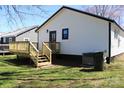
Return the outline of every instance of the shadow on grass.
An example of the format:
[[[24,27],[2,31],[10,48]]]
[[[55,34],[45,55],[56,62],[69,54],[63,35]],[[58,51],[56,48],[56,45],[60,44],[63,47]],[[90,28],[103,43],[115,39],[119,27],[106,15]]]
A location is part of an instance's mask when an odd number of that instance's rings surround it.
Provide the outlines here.
[[[37,73],[42,75],[47,74],[51,74],[60,73],[60,74],[65,72],[63,71],[69,70],[73,67],[63,67],[65,68],[61,68],[59,69],[57,68],[53,70],[51,69],[52,70],[48,69],[50,70],[44,72],[44,70],[42,73],[42,71],[39,73]],[[37,75],[37,74],[36,73],[36,75]]]
[[[12,72],[6,71],[8,72],[0,72],[0,76],[2,76],[0,79],[0,86],[4,85],[5,83],[5,81],[12,80],[11,76],[12,76],[17,72]]]
[[[10,76],[16,73],[17,72],[0,72],[0,76]]]
[[[79,71],[83,72],[95,72],[97,71],[93,68],[84,68]]]
[[[61,86],[62,88],[65,81],[65,86],[67,81],[69,83],[70,82],[70,87],[72,83],[71,82],[75,83],[79,83],[77,82],[80,81],[83,83],[84,82],[85,84],[85,81],[89,81],[90,79],[90,81],[103,80],[107,78],[90,78],[88,79],[89,78],[85,79],[76,78],[78,79],[70,78],[64,78],[54,79],[56,78],[50,79],[44,79],[40,78],[36,79],[37,78],[31,79],[32,78],[27,79],[21,78],[23,79],[19,78],[21,79],[16,79],[18,83],[19,80],[19,83],[15,84],[14,88],[41,88],[39,87],[43,88],[41,87],[50,88],[55,88]]]
[[[61,80],[59,81],[64,80],[81,80],[79,79],[67,78],[54,79],[45,79],[39,78],[39,79],[27,78],[21,78],[16,80],[21,80],[25,81],[29,80],[33,80],[46,81],[58,81]]]
[[[79,71],[84,72],[102,72],[104,70],[99,70],[92,68],[84,68]]]
[[[33,63],[30,59],[26,58],[22,59],[24,58],[18,60],[16,59],[8,59],[4,60],[8,65],[21,66],[25,66],[23,65],[30,67],[34,67],[34,65]]]
[[[81,67],[81,63],[77,61],[73,60],[63,59],[57,59],[53,61],[53,64],[58,65],[71,67]]]

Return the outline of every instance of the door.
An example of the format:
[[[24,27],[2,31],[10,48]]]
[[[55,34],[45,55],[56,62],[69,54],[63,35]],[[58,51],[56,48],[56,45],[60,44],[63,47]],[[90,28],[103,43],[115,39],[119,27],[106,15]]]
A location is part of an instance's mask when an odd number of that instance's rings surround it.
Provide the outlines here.
[[[56,50],[56,31],[50,31],[49,34],[49,46],[53,52]]]
[[[56,31],[50,31],[49,38],[49,42],[56,42]]]

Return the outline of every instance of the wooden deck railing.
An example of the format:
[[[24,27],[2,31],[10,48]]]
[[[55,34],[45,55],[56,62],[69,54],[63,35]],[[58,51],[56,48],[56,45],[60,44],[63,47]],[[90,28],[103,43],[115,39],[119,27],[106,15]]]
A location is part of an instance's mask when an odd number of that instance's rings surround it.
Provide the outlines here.
[[[15,53],[19,54],[20,53],[27,54],[29,57],[30,55],[30,57],[34,62],[36,65],[37,65],[39,53],[39,49],[38,51],[36,47],[32,42],[26,41],[20,41],[16,42],[13,42],[9,44],[9,51]]]
[[[8,51],[9,49],[9,44],[0,44],[0,51]]]
[[[38,48],[38,43],[36,42],[32,42],[33,45],[37,48]]]
[[[50,62],[51,64],[52,60],[52,51],[47,44],[43,42],[42,47],[42,51],[43,55],[46,55]]]
[[[29,46],[30,46],[28,41],[20,41],[16,42],[13,42],[9,44],[9,51],[11,52],[24,53],[29,53]]]
[[[52,51],[52,53],[60,53],[60,42],[45,42],[45,43]]]
[[[32,42],[26,41],[19,41],[17,42],[13,42],[9,44],[9,48],[10,52],[16,53],[19,54],[20,53],[21,54],[25,54],[29,56],[30,56],[30,57],[34,62],[36,65],[37,66],[39,61],[42,61],[38,59],[40,58],[39,55],[40,55],[39,50],[38,51],[36,47]],[[48,59],[49,62],[52,63],[52,53],[59,53],[60,51],[60,43],[58,42],[55,43],[43,42],[42,47],[42,51],[41,55],[45,55]]]
[[[31,59],[34,61],[37,66],[38,61],[39,51],[40,50],[37,50],[36,46],[31,42],[29,42],[30,48],[29,46],[29,51]]]

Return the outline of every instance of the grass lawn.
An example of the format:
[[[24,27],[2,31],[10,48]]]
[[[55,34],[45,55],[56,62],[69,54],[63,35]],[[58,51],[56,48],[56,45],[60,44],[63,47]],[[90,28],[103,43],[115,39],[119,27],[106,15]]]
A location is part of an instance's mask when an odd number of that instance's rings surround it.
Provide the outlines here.
[[[39,87],[51,88],[62,87],[74,87],[78,88],[78,87],[82,88],[97,87],[124,87],[124,62],[113,62],[112,64],[108,65],[106,70],[102,72],[98,72],[87,70],[83,68],[77,67],[71,67],[59,66],[47,67],[39,69],[34,68],[29,66],[23,65],[17,65],[11,62],[13,61],[10,61],[9,63],[8,59],[11,60],[16,60],[16,56],[12,55],[8,55],[10,56],[0,56],[0,87],[4,87],[8,88],[13,87],[11,88],[19,87],[34,88]]]

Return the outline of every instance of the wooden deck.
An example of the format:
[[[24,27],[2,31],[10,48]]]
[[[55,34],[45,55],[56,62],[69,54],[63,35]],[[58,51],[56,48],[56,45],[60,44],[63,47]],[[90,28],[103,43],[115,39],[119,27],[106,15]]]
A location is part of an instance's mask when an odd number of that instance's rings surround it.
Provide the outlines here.
[[[0,54],[4,54],[3,55],[7,53],[11,53],[9,51],[9,44],[0,44]]]
[[[52,51],[52,53],[56,54],[60,53],[60,42],[44,42]]]
[[[47,65],[52,63],[52,53],[59,53],[60,49],[60,47],[59,43],[54,43],[54,46],[52,42],[52,44],[47,42],[48,43],[44,42],[43,41],[42,47],[42,51],[39,51],[33,43],[28,41],[20,41],[18,42],[13,42],[9,44],[9,51],[18,55],[21,55],[30,57],[33,61],[37,67],[44,66],[42,65]]]

